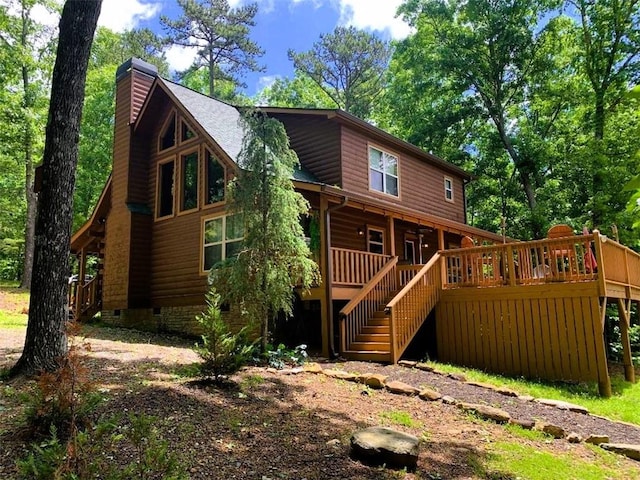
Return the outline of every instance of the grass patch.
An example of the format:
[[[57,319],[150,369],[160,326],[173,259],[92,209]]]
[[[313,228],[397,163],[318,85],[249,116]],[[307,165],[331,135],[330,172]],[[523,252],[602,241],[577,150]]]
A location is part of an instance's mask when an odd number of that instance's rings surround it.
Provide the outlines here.
[[[385,420],[392,424],[397,425],[413,428],[417,428],[421,427],[421,423],[413,419],[411,415],[407,412],[401,411],[392,411],[386,412],[380,412],[380,417]]]
[[[546,480],[552,478],[573,479],[578,480],[623,479],[634,478],[638,471],[621,467],[620,457],[595,447],[593,450],[599,458],[596,460],[586,461],[569,454],[550,453],[533,446],[509,442],[497,442],[491,448],[491,452],[483,463],[487,473],[487,478],[525,478],[529,480]]]
[[[25,328],[27,325],[28,316],[25,314],[16,313],[0,310],[0,328],[5,328],[9,329],[16,328]]]
[[[560,400],[584,406],[592,413],[616,420],[624,421],[640,425],[640,411],[637,407],[640,402],[640,382],[632,385],[619,376],[612,377],[612,397],[608,399],[600,397],[596,383],[587,383],[571,384],[560,382],[552,382],[529,380],[521,378],[512,378],[484,372],[474,369],[458,367],[453,365],[429,362],[437,371],[448,373],[462,373],[470,380],[506,387],[522,395],[528,395],[538,398],[546,398]]]

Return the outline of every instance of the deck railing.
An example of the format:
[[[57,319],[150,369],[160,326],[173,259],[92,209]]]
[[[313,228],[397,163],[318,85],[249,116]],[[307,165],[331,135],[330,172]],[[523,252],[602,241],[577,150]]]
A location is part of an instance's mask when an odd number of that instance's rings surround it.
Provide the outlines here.
[[[335,286],[363,286],[388,262],[391,257],[387,255],[376,254],[367,252],[340,248],[331,248],[332,276],[332,284]]]
[[[486,287],[504,285],[524,285],[541,284],[549,282],[568,282],[591,281],[597,279],[598,264],[602,263],[594,251],[595,243],[599,233],[552,239],[547,239],[441,251],[444,262],[443,288],[453,288],[467,286]]]
[[[341,351],[347,351],[348,347],[362,331],[362,329],[367,323],[370,317],[383,306],[388,299],[391,292],[397,290],[397,277],[396,266],[398,261],[398,257],[392,257],[366,284],[358,294],[340,311],[341,325]]]
[[[601,235],[595,242],[597,255],[599,256],[598,260],[603,281],[613,283],[622,286],[640,289],[640,254],[621,244],[613,240]]]
[[[390,321],[391,359],[392,363],[396,363],[419,329],[427,316],[439,301],[442,289],[441,261],[440,255],[436,253],[425,266],[420,265],[418,270],[395,297],[387,303],[386,310],[390,315]]]
[[[98,297],[97,293],[98,283],[98,277],[94,277],[82,285],[80,285],[77,281],[73,281],[69,286],[68,303],[69,307],[74,319],[78,320],[86,312],[97,306]]]

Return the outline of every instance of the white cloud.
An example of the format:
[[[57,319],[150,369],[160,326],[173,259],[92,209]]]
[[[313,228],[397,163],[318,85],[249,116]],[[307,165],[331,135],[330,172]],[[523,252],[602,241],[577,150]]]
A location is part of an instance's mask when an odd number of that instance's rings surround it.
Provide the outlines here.
[[[388,31],[393,39],[404,39],[411,31],[410,27],[400,18],[395,17],[398,8],[403,0],[332,0],[337,3],[340,11],[340,18],[339,23],[343,25],[353,26],[360,29],[367,29],[384,31]]]
[[[59,14],[50,10],[49,10],[40,4],[36,4],[31,11],[31,16],[34,21],[39,24],[48,26],[53,27],[57,27],[60,19]]]
[[[197,49],[192,47],[184,47],[176,45],[171,45],[166,51],[166,58],[172,71],[184,71],[192,65],[197,55]]]
[[[135,28],[141,20],[147,20],[159,14],[163,4],[156,2],[147,2],[140,0],[129,0],[125,1],[109,0],[105,0],[103,3],[100,16],[98,21],[98,25],[106,27],[114,31],[119,32]]]
[[[281,76],[277,75],[268,75],[264,76],[261,76],[258,81],[257,84],[257,91],[260,91],[267,87],[269,87]]]

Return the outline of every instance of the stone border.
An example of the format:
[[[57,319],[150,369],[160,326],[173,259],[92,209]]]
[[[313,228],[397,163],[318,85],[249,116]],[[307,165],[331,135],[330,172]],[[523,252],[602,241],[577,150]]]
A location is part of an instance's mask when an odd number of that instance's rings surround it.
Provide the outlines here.
[[[374,389],[384,389],[393,394],[412,396],[417,396],[424,401],[440,401],[444,404],[455,405],[462,410],[476,415],[480,418],[502,424],[514,424],[526,429],[536,429],[556,439],[565,439],[571,443],[578,443],[583,442],[599,446],[604,449],[624,456],[640,462],[640,445],[610,443],[607,435],[590,434],[586,439],[574,432],[567,433],[562,427],[533,420],[513,420],[509,413],[501,409],[481,404],[466,403],[449,396],[444,396],[435,390],[428,388],[420,389],[400,381],[387,381],[388,376],[370,373],[358,375],[343,370],[323,369],[320,364],[313,362],[296,368],[277,370],[273,368],[266,368],[268,372],[286,375],[305,373],[322,374],[328,377],[363,384]],[[427,364],[412,361],[400,360],[398,365],[408,368],[415,368],[448,377],[454,380],[466,383],[473,386],[489,389],[503,395],[517,398],[523,401],[535,402],[560,409],[588,415],[592,415],[585,407],[561,401],[549,399],[541,399],[518,394],[514,391],[504,387],[498,387],[481,382],[469,381],[463,374],[441,372]],[[617,421],[605,419],[613,423]]]

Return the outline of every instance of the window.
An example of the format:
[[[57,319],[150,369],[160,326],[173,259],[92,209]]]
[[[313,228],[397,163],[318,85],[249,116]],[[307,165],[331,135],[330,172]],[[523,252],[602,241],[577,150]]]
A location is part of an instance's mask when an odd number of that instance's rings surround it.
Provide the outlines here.
[[[165,150],[172,147],[176,145],[176,115],[174,111],[170,116],[160,136],[159,143],[159,150]]]
[[[183,119],[181,122],[180,136],[181,142],[184,142],[196,137],[196,135],[186,122]]]
[[[180,211],[185,211],[194,209],[198,207],[198,169],[199,171],[198,155],[197,151],[185,155],[181,155],[180,166],[181,184],[180,197]]]
[[[391,195],[398,196],[398,157],[373,147],[369,147],[370,183],[370,189]]]
[[[384,252],[384,230],[376,228],[368,227],[368,251],[372,253],[383,254]]]
[[[174,171],[175,167],[173,159],[171,160],[160,164],[158,168],[158,189],[157,212],[157,217],[165,217],[173,214],[174,196]]]
[[[241,248],[244,234],[244,227],[242,215],[237,214],[218,217],[210,219],[204,221],[203,236],[203,272],[211,269],[213,265],[221,261],[234,256],[238,254]]]
[[[453,190],[453,183],[451,179],[452,178],[445,177],[444,180],[444,185],[445,199],[448,201],[452,202],[454,201]]]
[[[225,172],[224,168],[215,157],[214,155],[207,150],[205,150],[206,159],[205,164],[205,179],[206,183],[205,188],[205,204],[213,204],[224,200],[225,190]]]

